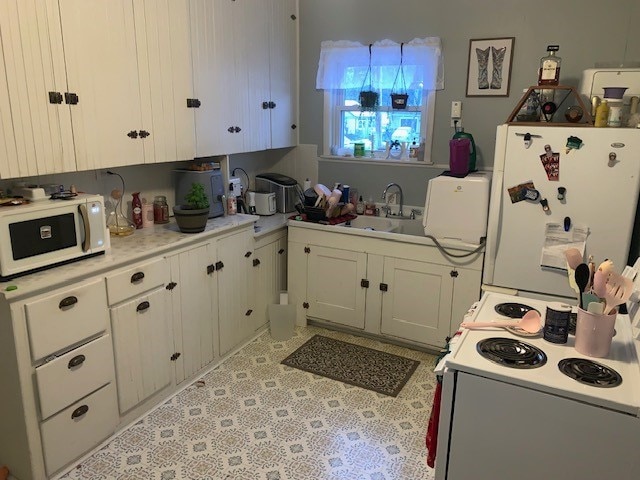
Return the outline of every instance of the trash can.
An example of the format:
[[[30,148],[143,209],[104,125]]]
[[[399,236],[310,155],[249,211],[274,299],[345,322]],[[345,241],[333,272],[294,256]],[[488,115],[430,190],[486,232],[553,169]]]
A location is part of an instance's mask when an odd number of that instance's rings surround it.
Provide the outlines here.
[[[286,291],[280,294],[281,304],[272,304],[268,306],[268,312],[270,328],[270,333],[272,338],[277,341],[285,341],[289,339],[294,335],[295,325],[295,318],[296,310],[295,305],[286,305],[287,299]]]

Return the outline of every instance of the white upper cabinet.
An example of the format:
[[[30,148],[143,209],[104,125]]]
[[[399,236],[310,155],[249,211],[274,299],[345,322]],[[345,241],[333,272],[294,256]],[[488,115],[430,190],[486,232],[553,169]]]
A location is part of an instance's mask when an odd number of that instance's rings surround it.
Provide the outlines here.
[[[142,130],[151,133],[144,142],[144,157],[146,163],[193,159],[195,155],[194,105],[189,22],[189,0],[134,0],[134,8],[138,57],[138,71],[142,110]]]
[[[270,131],[271,136],[269,148],[280,148],[298,145],[298,90],[297,83],[298,62],[297,57],[298,51],[297,47],[298,17],[297,0],[271,0],[273,10],[272,13],[269,48],[270,67],[269,71],[270,87]]]
[[[71,101],[72,122],[78,170],[84,170],[143,163],[143,144],[138,134],[142,127],[142,122],[133,4],[131,0],[59,0],[60,12],[69,95],[77,95]]]
[[[9,178],[74,171],[76,167],[69,108],[64,102],[64,95],[67,89],[58,13],[57,0],[3,0],[0,4],[0,35],[4,62],[0,61],[0,172],[0,178]]]
[[[129,165],[190,159],[195,153],[194,116],[186,101],[194,95],[190,54],[189,7],[187,0],[6,0],[0,3],[0,30],[4,60],[0,91],[7,90],[1,101],[0,177],[7,178]]]
[[[269,0],[258,3],[248,0],[191,0],[192,45],[195,91],[202,104],[196,113],[196,132],[197,156],[255,151],[297,145],[297,76],[297,0]]]

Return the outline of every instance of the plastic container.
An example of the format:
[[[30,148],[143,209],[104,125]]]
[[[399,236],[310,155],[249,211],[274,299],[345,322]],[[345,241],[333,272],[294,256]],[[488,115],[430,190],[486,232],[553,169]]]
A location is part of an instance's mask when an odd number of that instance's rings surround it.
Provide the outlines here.
[[[471,143],[469,138],[454,138],[450,140],[450,159],[449,166],[451,175],[459,177],[463,177],[467,175],[469,171],[470,153]]]
[[[575,349],[580,353],[592,357],[601,358],[606,357],[609,353],[615,331],[614,329],[616,318],[616,313],[608,315],[592,313],[578,308],[576,323],[575,342]]]
[[[268,306],[269,324],[271,337],[277,341],[286,341],[293,337],[295,330],[295,326],[296,306],[283,303],[288,301],[286,292],[281,292],[280,297],[281,304],[273,304]]]

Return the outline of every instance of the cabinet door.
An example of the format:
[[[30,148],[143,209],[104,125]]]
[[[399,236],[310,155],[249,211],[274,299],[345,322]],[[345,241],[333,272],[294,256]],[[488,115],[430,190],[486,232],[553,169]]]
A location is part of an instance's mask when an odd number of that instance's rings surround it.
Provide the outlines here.
[[[268,322],[268,304],[279,303],[274,295],[275,287],[275,269],[274,246],[276,242],[255,249],[253,257],[252,285],[251,290],[253,300],[252,327],[254,331],[258,330]]]
[[[298,139],[297,118],[298,114],[297,101],[298,97],[297,90],[297,44],[298,16],[296,0],[271,0],[272,8],[271,16],[270,47],[270,66],[269,70],[270,78],[270,98],[275,106],[269,110],[270,114],[270,128],[271,134],[270,148],[280,148],[298,145]]]
[[[119,407],[121,413],[125,412],[158,391],[170,384],[172,378],[171,357],[172,353],[171,336],[171,326],[169,321],[166,289],[162,288],[118,306],[110,309],[111,316]]]
[[[224,355],[249,337],[253,333],[252,316],[249,291],[253,256],[253,237],[251,231],[248,230],[217,240],[217,255],[218,259],[216,272],[218,284],[218,302],[220,355]],[[252,255],[246,256],[249,251]]]
[[[76,167],[69,107],[63,103],[53,103],[55,94],[62,95],[66,90],[66,78],[57,1],[53,0],[6,0],[0,3],[0,35],[4,62],[0,61],[1,78],[0,85],[0,128],[0,178],[7,178],[73,171]]]
[[[141,109],[133,7],[132,0],[59,0],[60,15],[64,42],[64,57],[68,82],[68,92],[78,94],[78,103],[71,106],[73,132],[78,170],[84,170],[143,163],[143,139],[129,137],[128,133],[142,129]]]
[[[331,322],[362,329],[364,329],[366,289],[360,282],[366,278],[367,253],[327,248],[319,246],[311,246],[308,263],[308,291],[307,295],[309,306],[307,315]]]
[[[288,282],[287,283],[288,253],[288,242],[286,234],[278,240],[275,246],[276,259],[275,263],[276,277],[276,289],[279,291],[286,291]]]
[[[200,157],[241,151],[242,140],[240,132],[235,132],[235,127],[241,128],[239,119],[241,115],[238,108],[247,92],[241,84],[233,85],[236,78],[236,63],[245,60],[235,57],[234,33],[237,29],[234,23],[233,14],[235,3],[227,0],[191,0],[190,11],[194,81],[194,93],[202,105],[195,111],[196,139],[196,156]],[[237,32],[235,35],[245,34],[248,32]]]
[[[453,293],[453,279],[450,267],[416,261],[385,257],[384,262],[383,284],[387,286],[382,295],[382,308],[381,333],[429,345],[442,346],[450,328]]]
[[[213,361],[215,354],[214,344],[217,330],[217,282],[215,274],[209,266],[213,266],[215,257],[215,244],[205,244],[169,258],[171,270],[171,279],[176,285],[171,291],[172,311],[174,322],[174,351],[180,354],[176,361],[176,383],[180,383]]]
[[[143,140],[145,163],[162,162],[191,159],[195,156],[194,110],[187,107],[187,98],[193,98],[193,87],[189,22],[189,0],[134,0],[136,43],[138,54],[140,89],[142,108],[142,122],[140,128],[152,134]]]

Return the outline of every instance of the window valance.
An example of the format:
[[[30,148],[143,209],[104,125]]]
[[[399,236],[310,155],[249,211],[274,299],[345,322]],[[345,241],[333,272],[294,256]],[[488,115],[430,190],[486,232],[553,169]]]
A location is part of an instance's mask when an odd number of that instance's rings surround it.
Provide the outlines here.
[[[393,81],[400,63],[401,53],[401,44],[388,40],[380,40],[370,46],[351,41],[322,41],[316,83],[316,89],[346,89],[361,88],[371,60],[373,85],[385,85]],[[423,90],[440,90],[444,88],[444,76],[440,37],[428,37],[420,39],[417,38],[402,44],[402,55],[403,71],[408,88],[419,88]]]

